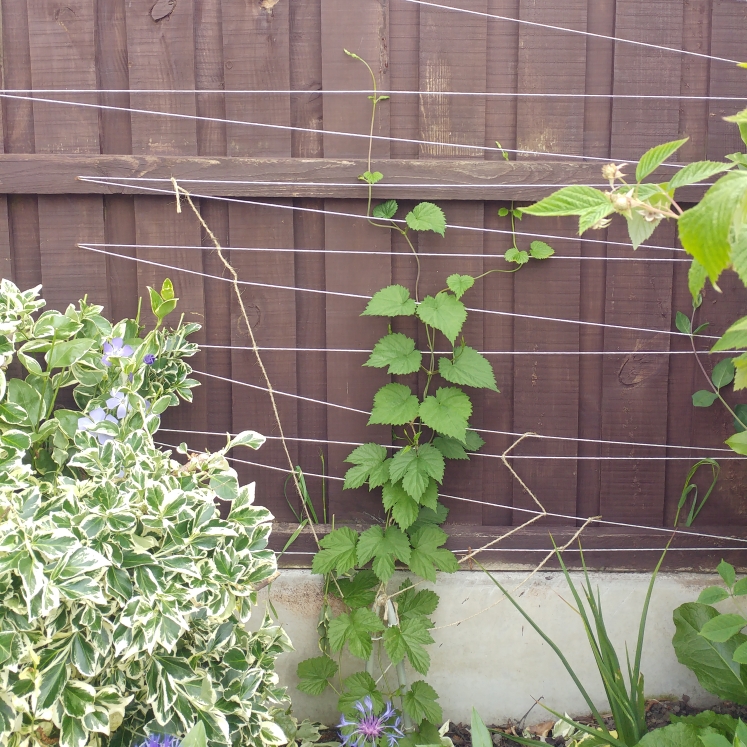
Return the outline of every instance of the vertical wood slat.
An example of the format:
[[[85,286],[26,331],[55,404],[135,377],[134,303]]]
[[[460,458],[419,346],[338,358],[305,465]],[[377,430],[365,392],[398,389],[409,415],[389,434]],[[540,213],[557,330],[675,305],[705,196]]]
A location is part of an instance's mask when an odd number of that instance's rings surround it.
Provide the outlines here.
[[[389,41],[390,85],[392,90],[419,91],[419,40],[420,6],[400,0],[392,0],[390,4],[390,28]],[[419,111],[420,97],[413,94],[393,94],[390,104],[390,115],[391,137],[415,140],[419,137]],[[391,142],[391,158],[416,158],[418,154],[418,143]]]
[[[747,27],[747,4],[730,0],[713,0],[711,27],[711,54],[729,59],[744,61],[747,54],[744,43],[744,35],[737,32]],[[736,125],[723,121],[724,116],[731,115],[745,108],[745,101],[710,101],[708,124],[708,148],[707,155],[708,159],[721,160],[726,154],[744,150],[744,144],[741,139]],[[742,69],[725,62],[711,61],[709,96],[734,96],[743,97],[745,93],[745,75]]]
[[[22,290],[41,284],[42,278],[39,242],[38,203],[36,195],[18,195],[8,197],[8,213],[12,268],[14,281]],[[27,7],[25,0],[2,0],[3,83],[7,88],[28,89],[32,87]],[[34,132],[33,107],[31,101],[3,98],[4,139],[5,152],[18,153],[34,153]]]
[[[280,3],[268,9],[259,4],[231,3],[223,6],[223,38],[226,85],[228,89],[286,90],[290,89],[290,12],[288,3]],[[293,215],[289,209],[229,204],[230,243],[234,247],[267,247],[268,251],[232,252],[231,260],[241,279],[286,286],[293,285],[295,274],[293,253],[272,252],[272,248],[287,249],[294,246]],[[296,346],[296,300],[294,292],[258,287],[246,287],[241,290],[258,346],[292,348]],[[237,430],[253,429],[274,438],[263,445],[261,462],[286,470],[290,468],[282,444],[277,438],[280,434],[267,394],[234,385],[233,396],[234,424]],[[228,125],[228,151],[230,155],[265,156],[291,156],[291,136],[288,130]],[[286,94],[251,94],[246,96],[228,95],[226,106],[229,119],[242,119],[286,126],[290,124],[290,96]],[[282,494],[286,475],[277,471],[242,467],[240,472],[256,480],[259,493],[278,519],[291,520],[295,517]],[[262,351],[261,356],[275,391],[292,393],[296,391],[295,356],[293,352]],[[232,367],[237,379],[263,387],[267,386],[251,350],[232,352]],[[297,400],[276,394],[276,401],[284,433],[292,437],[297,433]],[[232,314],[232,341],[235,346],[250,346],[249,338],[238,304],[234,299]],[[297,442],[291,441],[289,447],[292,459],[297,465]],[[298,507],[298,499],[290,489],[289,499]],[[276,203],[289,206],[289,200]]]
[[[605,356],[602,410],[602,439],[665,444],[667,412],[667,356],[632,356],[622,359],[612,356]],[[611,262],[607,268],[606,323],[666,330],[672,329],[671,299],[673,267],[667,263]],[[605,461],[602,465],[601,513],[607,518],[657,523],[662,521],[665,472],[665,463],[653,461],[641,462]],[[637,159],[650,147],[676,138],[679,132],[679,104],[676,99],[657,102],[656,117],[651,117],[651,103],[644,99],[616,99],[613,106],[611,156],[617,159]],[[614,94],[680,94],[682,55],[620,44],[616,48]],[[683,8],[663,1],[636,0],[617,7],[616,32],[620,36],[680,48],[683,37]],[[669,350],[669,335],[607,329],[605,333],[605,350]],[[656,245],[668,245],[673,241],[673,226],[661,225],[654,235]],[[628,240],[624,225],[618,221],[609,229],[610,238],[624,242]],[[602,456],[637,454],[617,447],[602,447]],[[609,245],[608,256],[631,256],[631,250]],[[644,70],[657,70],[655,77],[641,75]],[[638,256],[654,256],[640,248]]]
[[[364,58],[374,71],[380,89],[389,89],[388,38],[388,1],[356,4],[343,0],[321,0],[321,21],[323,89],[371,89],[371,78],[362,63],[345,55],[344,48]],[[392,242],[389,233],[358,219],[329,215],[325,215],[326,264],[326,287],[329,291],[370,295],[391,282],[391,264],[386,258],[367,255],[331,255],[334,250],[391,250]],[[367,411],[371,409],[374,394],[388,379],[380,369],[361,368],[362,358],[345,354],[329,354],[327,365],[327,401]],[[359,318],[364,306],[361,300],[328,295],[326,305],[326,339],[329,347],[370,349],[386,331],[383,320],[366,320]],[[329,95],[324,101],[324,129],[368,134],[371,114],[370,103],[363,94],[356,96]],[[331,408],[327,410],[328,440],[389,443],[390,429],[380,426],[365,427],[367,416]],[[380,499],[365,489],[343,492],[339,482],[331,481],[329,487],[330,512],[340,519],[381,513]],[[324,157],[366,157],[368,150],[367,140],[324,135]],[[342,476],[348,466],[343,462],[353,447],[329,444],[329,470],[331,475]],[[365,202],[358,200],[325,200],[325,210],[365,214]],[[390,131],[390,109],[387,101],[378,107],[375,134],[388,136]],[[389,141],[376,141],[373,145],[374,158],[388,158],[390,153]]]
[[[579,383],[579,362],[575,356],[538,356],[520,355],[514,363],[514,431],[521,433],[529,431],[573,438],[578,437]],[[519,31],[518,86],[522,92],[541,93],[546,92],[585,93],[587,63],[585,37],[532,26],[522,26]],[[517,141],[519,149],[579,155],[583,150],[584,109],[574,99],[530,97],[520,99],[517,106]],[[552,279],[545,279],[548,265],[526,266],[516,274],[514,284],[514,312],[578,320],[580,309],[581,262],[564,261],[553,266]],[[562,513],[575,513],[577,496],[577,473],[566,460],[515,461],[515,469],[547,509]],[[575,325],[516,318],[514,325],[514,346],[519,351],[546,350],[579,350],[579,327]],[[530,0],[520,0],[520,18],[586,31],[588,6],[584,0],[577,0],[550,8]],[[517,449],[517,454],[577,455],[577,446],[573,441],[529,442]],[[524,218],[519,230],[540,234],[573,235],[566,222]],[[514,503],[518,506],[537,508],[520,486],[514,485]],[[564,241],[553,247],[565,256],[579,256],[579,243]],[[518,154],[517,159],[542,159],[547,157]],[[525,515],[515,514],[512,522],[519,524],[526,520]],[[526,239],[520,248],[528,249]]]
[[[130,87],[134,89],[187,90],[187,94],[131,94],[132,107],[195,115],[194,17],[192,0],[181,0],[167,19],[156,22],[150,14],[151,6],[142,2],[126,2],[126,16]],[[175,198],[137,196],[134,200],[137,245],[192,246],[201,244],[200,224],[187,208],[178,216],[175,211]],[[159,155],[197,154],[196,124],[194,120],[139,114],[133,114],[131,119],[133,153]],[[138,263],[138,291],[144,302],[146,323],[152,324],[152,317],[148,310],[148,286],[159,288],[165,276],[172,279],[176,295],[180,300],[178,310],[185,313],[185,321],[205,324],[204,285],[201,277]],[[170,427],[205,432],[207,400],[205,386],[194,389],[194,401],[168,413],[163,422]],[[138,258],[203,272],[202,252],[186,249],[138,249]],[[190,361],[196,370],[205,370],[205,356],[202,351]],[[205,436],[193,435],[188,439],[192,448],[205,448]],[[204,328],[190,339],[199,343],[206,341]]]
[[[420,14],[419,65],[421,91],[480,91],[486,79],[487,23],[485,18],[422,6]],[[421,96],[420,139],[482,146],[485,141],[485,99],[480,96]],[[448,252],[452,242],[459,242],[460,252],[476,256],[456,262],[451,258],[427,257],[420,261],[426,271],[421,283],[421,296],[435,293],[446,287],[446,277],[455,272],[477,275],[482,273],[483,235],[476,231],[465,232],[448,229],[446,239],[429,232],[418,236],[418,250],[435,253]],[[484,460],[476,457],[467,463],[451,462],[443,488],[447,494],[482,499]],[[481,203],[442,202],[448,223],[481,228],[485,210]],[[439,158],[452,157],[483,158],[481,150],[421,144],[420,158]],[[455,506],[446,501],[451,511],[450,520],[478,524],[482,522],[482,506],[462,502]],[[482,344],[485,316],[479,313],[470,315],[463,331],[467,344],[477,348]],[[483,426],[483,405],[487,394],[471,389],[470,394],[473,403],[472,426],[479,429]],[[483,284],[479,281],[463,298],[468,307],[481,308],[483,301]],[[484,14],[487,9],[487,0],[472,0],[464,7]],[[437,334],[437,349],[448,349],[449,342]],[[436,386],[449,384],[440,381]]]
[[[106,258],[75,247],[79,241],[102,242],[104,237],[102,197],[91,196],[75,199],[56,195],[38,197],[40,248],[45,299],[50,307],[61,309],[78,300],[80,286],[85,287],[90,300],[108,307],[109,303],[106,275]],[[93,0],[75,0],[64,6],[50,0],[29,0],[28,7],[30,58],[33,86],[37,88],[95,88],[97,81],[96,71],[95,16]],[[98,153],[100,149],[97,110],[33,102],[35,153]]]

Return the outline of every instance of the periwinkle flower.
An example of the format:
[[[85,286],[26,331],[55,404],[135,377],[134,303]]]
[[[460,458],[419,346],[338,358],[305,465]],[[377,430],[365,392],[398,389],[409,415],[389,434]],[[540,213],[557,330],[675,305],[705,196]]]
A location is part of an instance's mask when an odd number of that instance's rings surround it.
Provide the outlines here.
[[[122,392],[112,391],[109,398],[106,400],[106,404],[109,409],[112,410],[116,408],[116,417],[121,420],[126,415],[130,408],[130,406],[126,395]]]
[[[156,357],[154,354],[148,353],[143,358],[143,362],[147,365],[151,365],[156,361]]]
[[[111,339],[111,342],[105,342],[103,346],[104,355],[102,357],[102,361],[106,366],[110,366],[111,364],[110,358],[125,358],[129,357],[134,353],[133,348],[129,345],[125,345],[123,339],[119,337]]]
[[[100,423],[106,421],[118,424],[117,419],[105,412],[103,408],[95,408],[88,415],[78,419],[78,430],[83,430],[88,431],[96,437],[99,443],[103,445],[113,437],[105,432],[98,432],[97,428]]]
[[[385,738],[389,747],[395,747],[404,736],[401,726],[401,722],[390,702],[387,702],[384,712],[377,716],[370,696],[366,696],[363,701],[356,702],[355,708],[359,715],[357,719],[349,721],[343,715],[338,726],[343,740],[342,747],[376,747],[379,738]],[[341,730],[354,727],[345,733]]]
[[[180,747],[180,740],[173,736],[165,734],[151,734],[143,741],[132,746],[135,747]]]

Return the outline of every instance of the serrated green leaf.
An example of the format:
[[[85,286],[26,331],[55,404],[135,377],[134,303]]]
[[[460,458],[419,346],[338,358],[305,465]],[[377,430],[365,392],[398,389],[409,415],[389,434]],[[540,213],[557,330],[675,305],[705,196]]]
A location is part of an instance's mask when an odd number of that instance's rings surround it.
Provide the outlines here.
[[[472,276],[468,275],[452,274],[447,279],[447,287],[453,292],[457,299],[460,299],[466,291],[473,287],[475,281]]]
[[[640,182],[654,171],[672,155],[683,145],[687,142],[688,138],[669,142],[654,147],[642,155],[639,161],[636,170],[636,180]]]
[[[451,436],[464,443],[469,419],[472,413],[472,405],[468,396],[458,388],[452,387],[442,387],[437,390],[435,396],[427,396],[420,405],[419,414],[421,419],[424,424],[441,434]]]
[[[453,345],[467,318],[466,308],[462,302],[452,295],[444,292],[439,292],[435,297],[427,295],[417,307],[417,316],[425,323],[442,332]]]
[[[314,556],[312,563],[312,572],[323,575],[335,571],[339,574],[344,574],[356,565],[356,550],[358,539],[358,534],[348,527],[342,527],[331,532],[320,541],[320,545],[323,549]]]
[[[413,373],[420,369],[422,360],[422,353],[416,349],[415,342],[412,338],[400,333],[390,333],[377,342],[368,360],[364,365],[369,367],[388,368],[388,374],[401,375]]]
[[[408,289],[400,285],[392,285],[384,288],[375,293],[367,305],[362,315],[381,316],[387,317],[406,316],[412,316],[416,311],[416,303],[411,297]]]
[[[699,298],[698,297],[704,286],[707,278],[707,273],[705,269],[697,260],[693,259],[688,270],[688,287],[693,299]]]
[[[711,641],[720,642],[725,642],[741,631],[747,624],[747,620],[740,615],[736,614],[722,614],[710,620],[704,624],[699,633],[703,637]]]
[[[389,478],[389,472],[386,448],[378,444],[368,443],[357,447],[344,461],[357,465],[346,472],[344,485],[344,489],[353,489],[362,486],[367,480],[371,489],[383,485]]]
[[[484,446],[485,442],[482,438],[478,433],[472,430],[468,430],[466,436],[466,445],[467,451],[471,452],[475,452]]]
[[[376,614],[372,610],[365,608],[359,608],[348,613],[344,613],[333,619],[329,625],[329,640],[332,651],[340,651],[346,643],[354,656],[363,659],[368,659],[372,649],[371,633],[378,632],[384,629],[384,625]]]
[[[396,598],[397,602],[397,610],[400,618],[420,615],[425,616],[433,614],[438,606],[439,598],[437,594],[431,590],[423,589],[416,591],[409,579],[406,579],[399,588],[399,593]]]
[[[453,553],[441,546],[448,540],[448,535],[436,526],[426,526],[413,533],[411,538],[412,550],[408,565],[413,572],[429,581],[436,582],[436,568],[442,571],[451,573],[458,570],[458,563]]]
[[[438,436],[433,439],[432,443],[443,455],[446,459],[463,460],[468,460],[469,456],[466,451],[464,445],[454,438],[446,436]]]
[[[711,376],[712,381],[715,387],[719,389],[729,384],[734,380],[735,370],[733,360],[729,358],[725,358],[716,365],[713,370]]]
[[[540,216],[559,216],[578,215],[589,209],[602,205],[610,204],[609,199],[599,190],[581,185],[575,185],[562,188],[551,195],[528,207],[522,208],[523,213]]]
[[[301,661],[297,667],[298,689],[310,695],[318,695],[322,694],[329,684],[329,679],[333,677],[338,671],[338,664],[328,656],[320,656]]]
[[[709,407],[718,399],[718,395],[710,390],[699,390],[692,395],[693,406],[698,407]]]
[[[417,418],[420,404],[417,398],[406,385],[395,383],[390,383],[378,390],[374,397],[373,408],[368,424],[403,425],[413,421]]]
[[[375,206],[372,212],[373,217],[384,219],[390,219],[394,217],[398,208],[398,203],[394,200],[388,200]]]
[[[336,593],[338,588],[342,595],[342,599],[345,604],[352,609],[363,607],[369,607],[373,604],[376,593],[375,589],[379,585],[380,581],[373,571],[366,569],[358,571],[351,579],[338,579],[336,584],[332,585],[332,592]]]
[[[669,188],[674,189],[693,184],[703,181],[717,174],[730,170],[736,164],[731,164],[709,161],[698,161],[687,165],[676,173],[669,182]]]
[[[537,240],[530,243],[530,253],[533,259],[544,260],[554,255],[554,249],[548,244],[542,241]]]
[[[675,325],[678,330],[684,334],[691,334],[692,330],[690,318],[682,312],[678,311],[676,314]]]
[[[373,185],[379,182],[383,179],[383,174],[377,171],[373,172],[369,171],[366,171],[357,178],[369,184]]]
[[[525,251],[512,247],[505,252],[504,257],[505,261],[515,263],[521,266],[525,264],[529,261],[529,254]]]
[[[655,220],[649,221],[642,215],[636,211],[632,212],[624,216],[627,223],[628,233],[632,243],[634,250],[638,249],[653,233],[658,226],[660,221]]]
[[[729,594],[723,587],[717,586],[711,586],[703,590],[698,597],[697,602],[703,604],[715,604],[729,598]]]
[[[441,707],[437,702],[438,698],[437,694],[433,688],[423,681],[420,680],[413,683],[410,688],[402,697],[402,704],[406,713],[418,724],[425,720],[435,724],[441,723],[443,717]]]
[[[428,628],[429,622],[421,616],[402,619],[398,626],[392,626],[387,628],[383,635],[383,643],[388,655],[394,663],[398,663],[406,656],[415,670],[422,674],[426,674],[430,666],[430,657],[423,646],[434,642]]]
[[[729,588],[733,587],[735,580],[735,568],[730,564],[722,559],[718,565],[716,570]]]
[[[385,530],[379,525],[370,528],[361,534],[358,544],[358,564],[364,565],[373,559],[373,570],[381,581],[385,582],[389,580],[394,571],[394,561],[399,560],[405,563],[409,563],[411,551],[410,544],[407,537],[398,527],[390,526]]]
[[[733,349],[741,347],[747,343],[747,317],[742,317],[731,325],[722,336],[715,344],[712,348],[713,352]]]
[[[747,190],[747,171],[736,171],[728,173],[722,177],[708,190],[703,198],[697,205],[683,213],[678,222],[679,238],[685,250],[698,261],[712,281],[716,282],[721,272],[729,266],[731,259],[731,245],[730,241],[735,218],[740,213]]]
[[[441,208],[432,203],[426,202],[422,202],[415,206],[406,216],[407,225],[413,230],[418,231],[432,231],[437,233],[442,236],[445,236],[446,223],[445,216]]]
[[[394,456],[390,464],[390,476],[393,484],[401,481],[403,489],[415,500],[420,501],[428,486],[429,477],[440,483],[443,479],[445,467],[444,457],[438,449],[430,444],[424,444],[416,449],[412,448],[403,449]]]
[[[402,530],[406,530],[414,523],[417,518],[420,507],[418,501],[409,495],[399,484],[393,485],[390,483],[386,483],[383,488],[382,494],[383,504],[386,511],[391,511],[392,517]]]
[[[452,360],[445,357],[439,358],[439,372],[442,377],[449,382],[478,388],[485,388],[497,392],[498,390],[493,369],[489,361],[483,355],[473,348],[465,345],[455,349]]]
[[[338,702],[338,709],[343,713],[348,714],[355,709],[356,703],[361,702],[367,695],[371,698],[376,712],[380,712],[384,707],[384,701],[382,696],[377,687],[376,683],[368,672],[357,672],[344,680],[343,685],[343,692]]]

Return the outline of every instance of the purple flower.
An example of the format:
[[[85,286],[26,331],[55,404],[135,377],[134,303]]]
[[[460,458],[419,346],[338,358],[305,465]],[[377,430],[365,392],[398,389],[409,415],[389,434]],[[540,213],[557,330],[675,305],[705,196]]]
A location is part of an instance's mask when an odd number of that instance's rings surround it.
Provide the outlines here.
[[[382,715],[377,716],[370,696],[366,696],[363,701],[356,702],[355,708],[359,715],[357,719],[349,721],[343,715],[338,726],[342,739],[342,747],[376,747],[379,738],[386,738],[389,747],[395,747],[404,734],[401,728],[401,722],[389,701]]]
[[[130,408],[130,406],[126,396],[123,392],[112,391],[109,398],[106,401],[107,408],[112,410],[116,408],[116,417],[121,420],[126,415]]]
[[[164,734],[150,734],[145,740],[132,747],[180,747],[180,740],[170,735]]]
[[[123,358],[130,357],[133,353],[133,349],[130,345],[125,345],[122,338],[117,337],[112,339],[111,342],[105,342],[103,346],[104,355],[102,357],[102,362],[107,366],[111,366],[110,357],[119,358]]]
[[[98,443],[103,445],[113,437],[105,432],[98,432],[97,428],[100,423],[106,421],[118,424],[117,419],[112,416],[107,414],[102,408],[96,408],[90,412],[87,416],[78,419],[78,430],[88,431],[97,437]]]
[[[143,358],[143,362],[147,365],[151,365],[156,361],[156,357],[154,354],[148,353]]]

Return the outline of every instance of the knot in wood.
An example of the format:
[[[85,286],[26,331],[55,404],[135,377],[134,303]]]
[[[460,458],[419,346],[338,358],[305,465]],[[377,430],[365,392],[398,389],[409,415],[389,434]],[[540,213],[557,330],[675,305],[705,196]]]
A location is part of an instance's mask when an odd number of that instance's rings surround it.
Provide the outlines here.
[[[151,16],[156,23],[170,16],[176,8],[177,0],[158,0],[153,6],[151,10]]]

